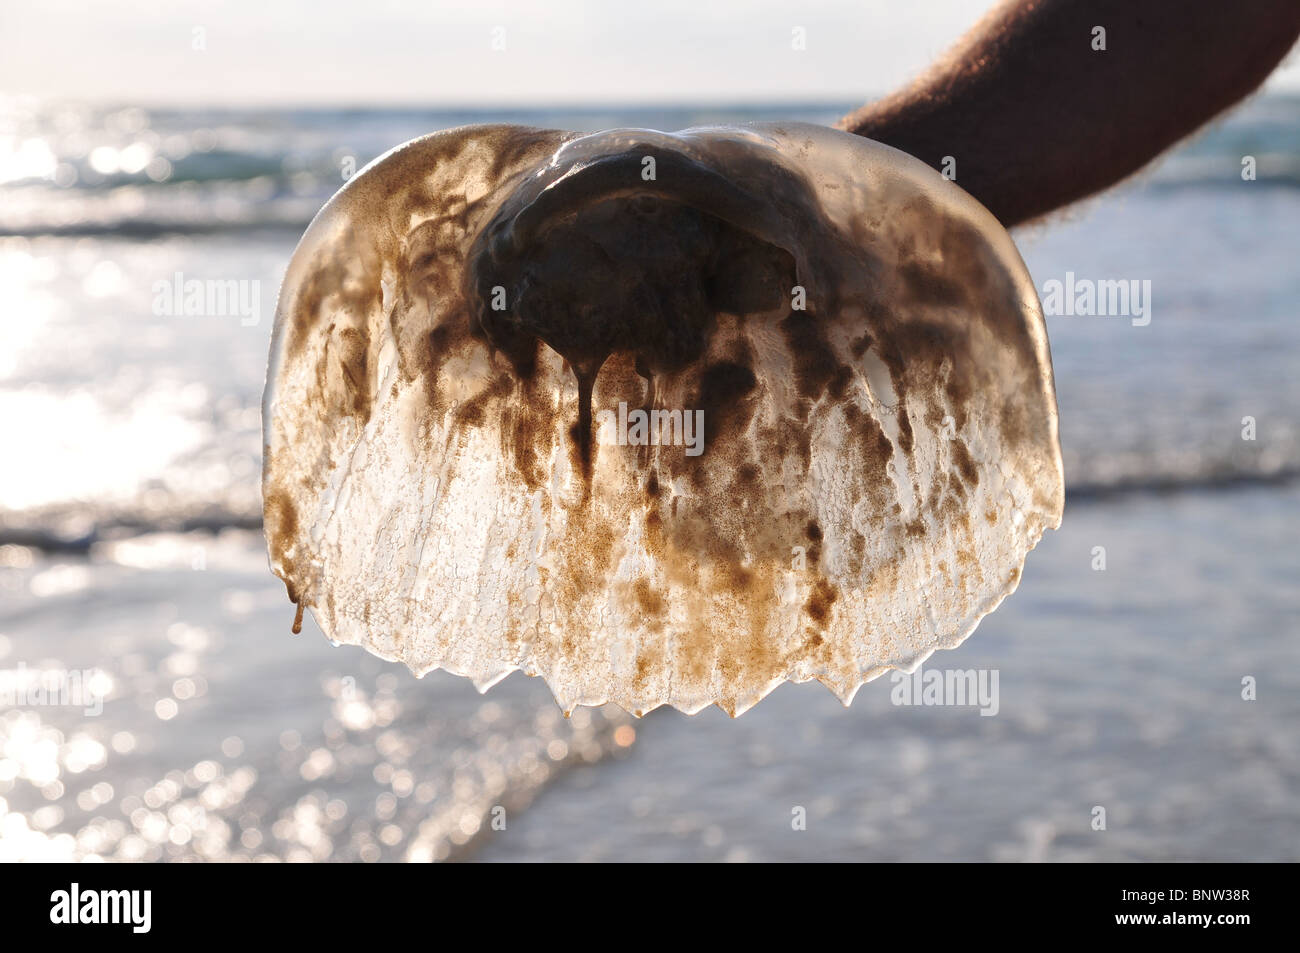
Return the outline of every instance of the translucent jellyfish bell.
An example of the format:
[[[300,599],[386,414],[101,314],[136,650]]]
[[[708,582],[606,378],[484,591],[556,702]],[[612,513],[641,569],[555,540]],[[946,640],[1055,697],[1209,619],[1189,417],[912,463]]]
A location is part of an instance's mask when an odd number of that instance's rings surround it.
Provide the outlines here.
[[[294,255],[279,299],[265,399],[264,515],[272,567],[329,638],[405,662],[417,675],[441,667],[488,686],[516,669],[544,677],[563,708],[612,702],[639,714],[665,703],[692,713],[712,703],[739,714],[785,680],[819,679],[847,703],[863,681],[960,644],[1018,583],[1026,552],[1061,519],[1063,486],[1050,358],[1037,294],[1009,236],[979,203],[917,160],[880,144],[822,127],[790,123],[694,129],[675,134],[623,129],[589,136],[495,124],[440,132],[393,150],[352,179],[314,220]]]

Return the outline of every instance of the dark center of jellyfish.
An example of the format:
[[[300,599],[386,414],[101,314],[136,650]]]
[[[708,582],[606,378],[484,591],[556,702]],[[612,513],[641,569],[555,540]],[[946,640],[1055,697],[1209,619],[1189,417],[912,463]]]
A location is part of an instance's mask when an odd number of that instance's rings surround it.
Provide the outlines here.
[[[482,327],[493,344],[510,357],[519,373],[530,373],[539,340],[564,357],[576,376],[579,392],[578,418],[569,429],[585,475],[590,476],[593,435],[591,402],[594,383],[602,365],[612,353],[633,353],[638,373],[650,381],[658,373],[678,371],[704,356],[719,311],[742,315],[770,310],[787,301],[795,282],[795,263],[789,253],[701,210],[664,198],[646,195],[606,199],[586,207],[541,231],[529,246],[475,271]]]

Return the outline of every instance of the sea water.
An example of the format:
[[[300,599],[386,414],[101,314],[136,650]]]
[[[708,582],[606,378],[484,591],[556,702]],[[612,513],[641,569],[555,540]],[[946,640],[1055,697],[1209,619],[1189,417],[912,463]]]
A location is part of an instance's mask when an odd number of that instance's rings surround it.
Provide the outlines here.
[[[713,709],[689,719],[669,710],[636,721],[614,710],[560,715],[541,682],[516,674],[482,697],[465,681],[439,672],[417,681],[402,668],[326,642],[309,622],[292,638],[292,607],[268,569],[259,530],[260,404],[272,310],[283,268],[305,224],[345,177],[391,146],[423,133],[468,122],[501,121],[589,130],[621,125],[664,128],[781,117],[829,123],[852,103],[803,108],[594,110],[568,113],[377,111],[158,111],[7,102],[0,127],[0,671],[56,680],[75,672],[97,697],[0,707],[0,857],[187,859],[992,859],[1295,860],[1300,854],[1300,564],[1295,541],[1300,515],[1300,100],[1257,99],[1114,192],[1014,234],[1042,295],[1056,282],[1140,282],[1144,315],[1065,306],[1049,316],[1069,498],[1064,525],[1029,555],[1022,586],[958,651],[937,653],[925,666],[983,673],[999,690],[994,717],[969,704],[898,704],[890,676],[864,686],[847,711],[820,685],[785,685],[736,722]],[[1245,155],[1257,158],[1255,179],[1241,177]]]

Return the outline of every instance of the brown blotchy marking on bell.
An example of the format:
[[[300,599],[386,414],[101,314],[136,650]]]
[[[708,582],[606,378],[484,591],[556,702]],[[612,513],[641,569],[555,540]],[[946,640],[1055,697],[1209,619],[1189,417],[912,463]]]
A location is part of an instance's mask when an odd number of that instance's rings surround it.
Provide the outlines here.
[[[829,618],[832,606],[838,597],[838,590],[824,577],[820,577],[817,582],[804,608],[808,616],[818,623],[824,625]]]
[[[682,675],[690,682],[702,682],[708,677],[710,664],[716,648],[716,642],[713,633],[701,629],[696,625],[681,633],[676,653],[679,657]]]
[[[398,272],[402,280],[402,291],[408,303],[419,302],[431,315],[452,313],[445,306],[453,300],[457,308],[464,308],[458,280],[463,259],[469,207],[462,196],[453,196],[435,210],[434,216],[417,225],[405,236],[400,249]],[[427,201],[423,207],[412,207],[407,217],[427,215],[430,207]]]
[[[985,511],[984,516],[987,523],[991,526],[996,525],[997,521],[997,514],[994,510],[990,509]]]
[[[871,347],[874,342],[871,334],[864,334],[851,344],[850,349],[853,356],[860,359]]]
[[[655,667],[654,659],[646,655],[638,655],[636,662],[636,667],[633,679],[634,689],[638,691],[644,690],[644,686],[649,679]]]
[[[663,598],[660,594],[652,590],[647,580],[643,578],[637,580],[634,586],[634,593],[638,605],[642,611],[653,617],[657,617],[663,614],[665,606]]]
[[[579,548],[571,549],[567,563],[568,570],[566,582],[571,582],[574,595],[585,594],[604,586],[608,576],[614,565],[613,554],[615,546],[619,539],[612,528],[604,521],[591,521],[578,540]]]
[[[537,441],[541,435],[539,425],[530,413],[516,409],[513,414],[514,418],[512,427],[508,431],[514,450],[514,464],[526,487],[531,490],[537,489],[543,482],[545,474],[538,462]]]
[[[520,379],[515,385],[513,398],[505,403],[501,434],[504,452],[513,459],[516,471],[530,490],[540,488],[546,480],[546,471],[542,462],[549,457],[554,430],[553,419],[547,408],[548,396],[540,380],[535,375]],[[491,390],[504,389],[507,385],[506,379],[498,378]]]
[[[296,603],[300,601],[297,586],[299,570],[295,561],[287,552],[294,547],[299,531],[299,520],[296,507],[290,494],[275,489],[267,493],[265,508],[265,529],[273,562],[283,566],[283,576],[290,601]]]
[[[833,655],[832,645],[818,629],[810,627],[804,630],[804,641],[802,645],[800,654],[807,659],[816,660],[823,664],[827,664],[831,662]]]
[[[852,370],[842,364],[826,339],[822,322],[807,311],[793,311],[779,324],[794,363],[797,392],[803,397],[815,401],[828,391],[833,399],[842,398],[852,378]]]
[[[691,459],[701,461],[713,451],[715,445],[725,445],[725,436],[730,435],[738,436],[747,426],[754,412],[753,401],[746,399],[757,386],[757,378],[749,366],[729,361],[724,361],[709,365],[702,374],[699,392],[695,399],[695,409],[704,410],[704,434],[702,454]],[[696,479],[703,478],[703,468],[696,466]]]
[[[995,287],[990,287],[992,278],[1001,278],[1001,270],[996,265],[996,255],[980,228],[948,212],[926,197],[919,197],[907,203],[904,216],[910,227],[908,236],[898,242],[900,264],[898,270],[910,299],[924,305],[939,308],[955,307],[978,301],[1006,302],[1006,307],[984,308],[988,317],[1003,325],[998,331],[1011,332],[1016,324],[1009,319],[1018,312],[1014,290],[1004,279]],[[1009,310],[1010,314],[1004,320],[1003,313]],[[1018,339],[1012,346],[1020,346]]]
[[[961,478],[949,472],[946,478],[946,488],[949,493],[958,500],[965,500],[967,492]]]
[[[297,358],[314,335],[320,338],[322,327],[324,339],[317,361],[316,373],[325,392],[325,381],[337,380],[347,396],[347,408],[341,408],[343,413],[360,417],[363,424],[368,420],[373,398],[369,372],[371,365],[369,330],[371,315],[377,314],[382,304],[379,258],[373,248],[358,249],[347,236],[333,240],[314,253],[309,278],[291,303],[286,350],[289,358]],[[339,365],[336,377],[331,362],[331,344]],[[335,305],[329,316],[321,313],[328,299]]]
[[[461,427],[479,427],[484,424],[488,404],[498,397],[502,395],[502,387],[494,386],[486,389],[458,406],[454,414],[455,423]]]
[[[969,520],[962,502],[965,496],[965,491],[960,482],[960,478],[950,472],[935,471],[929,494],[925,503],[927,510],[936,516],[940,524],[947,525],[962,523],[969,527]]]
[[[903,451],[910,456],[914,445],[913,432],[909,417],[904,405],[904,401],[900,399],[897,414],[897,420],[899,432],[899,444]]]
[[[923,305],[945,308],[955,308],[967,306],[971,292],[964,284],[945,271],[941,271],[917,261],[911,261],[899,265],[898,274],[902,281],[906,300]],[[945,261],[945,267],[951,267],[951,263]]]
[[[1030,368],[1037,362],[1029,330],[1020,319],[1020,295],[1009,272],[998,265],[996,253],[978,227],[959,219],[944,216],[937,223],[944,229],[938,239],[944,266],[954,281],[965,289],[970,301],[988,302],[979,309],[1001,345],[1014,349],[1022,365]]]
[[[340,366],[347,383],[352,405],[351,412],[360,418],[362,423],[368,422],[372,406],[372,389],[370,385],[370,351],[368,337],[355,327],[341,329],[339,336],[341,344],[339,358]]]
[[[865,534],[855,530],[852,534],[850,542],[851,550],[854,560],[851,565],[855,567],[860,565],[865,556],[866,542]]]
[[[959,372],[955,369],[945,385],[945,391],[949,399],[956,429],[960,430],[965,427],[967,420],[967,406],[971,393],[971,389],[968,382],[963,378],[958,376]]]
[[[765,635],[766,616],[756,617],[751,613],[751,621],[747,628],[748,637],[742,656],[743,666],[751,673],[750,680],[763,676],[769,677],[783,671],[785,667],[785,661],[773,642]]]
[[[329,289],[325,283],[335,272],[328,266],[322,268],[320,260],[326,253],[320,252],[310,271],[307,282],[300,290],[293,304],[287,350],[290,357],[296,357],[304,346],[312,329],[319,319],[320,308]]]
[[[795,457],[800,463],[802,473],[807,473],[811,467],[811,434],[806,424],[808,408],[807,401],[799,401],[802,406],[803,422],[793,417],[783,416],[779,419],[774,427],[759,429],[759,443],[761,452],[770,459],[778,460],[788,457]]]
[[[865,472],[864,487],[878,509],[883,509],[892,497],[894,485],[888,474],[887,465],[894,452],[893,445],[876,419],[850,402],[844,407],[845,418],[849,428],[851,441],[848,445],[856,458],[853,462]]]
[[[1018,581],[1020,577],[1021,571],[1019,567],[1013,567],[1010,572],[1009,578],[1009,582],[1014,583]]]
[[[785,660],[777,645],[768,635],[772,615],[778,607],[770,572],[751,571],[733,563],[724,563],[716,567],[722,571],[722,582],[735,597],[744,615],[734,619],[734,624],[721,631],[695,631],[691,632],[686,661],[687,666],[707,676],[706,660],[717,658],[717,672],[726,684],[740,680],[750,682],[773,676],[785,668]],[[734,698],[724,702],[734,705]]]
[[[903,555],[901,547],[895,555],[895,559],[876,563],[872,568],[870,575],[864,582],[864,587],[871,597],[880,597],[897,589],[899,584],[899,561]]]
[[[814,541],[821,541],[823,538],[823,533],[820,527],[816,521],[809,521],[805,528],[805,533],[808,539]]]
[[[1038,443],[1049,439],[1042,421],[1030,416],[1027,403],[1008,401],[1003,404],[1000,414],[1001,437],[1006,447],[1015,448]]]
[[[544,154],[554,152],[559,143],[576,135],[572,133],[541,129],[526,129],[515,125],[486,131],[480,138],[486,142],[488,153],[493,156],[493,165],[487,178],[490,182],[496,180],[510,167]]]
[[[380,263],[373,249],[361,251],[354,247],[349,237],[337,238],[314,254],[309,273],[310,277],[293,302],[288,347],[290,355],[298,355],[314,328],[321,324],[320,309],[327,297],[336,296],[339,310],[353,320],[364,325],[371,311],[381,303]]]
[[[969,525],[969,521],[965,514],[964,506],[957,495],[951,493],[947,493],[940,498],[932,509],[938,515],[940,523],[946,525],[963,522]]]
[[[452,390],[441,387],[443,367],[453,358],[469,359],[477,352],[488,352],[489,348],[484,335],[471,316],[458,275],[463,265],[463,228],[454,241],[433,226],[446,223],[427,222],[409,236],[402,254],[414,256],[424,264],[419,268],[408,267],[405,256],[399,264],[398,273],[405,279],[389,317],[390,330],[398,348],[398,365],[405,379],[423,378],[429,410],[426,426],[449,410]],[[511,355],[515,370],[510,380],[529,381],[535,373],[537,347]],[[437,322],[433,328],[420,335],[412,335],[404,328],[424,323],[426,315]],[[506,375],[499,372],[495,385],[498,393],[506,393],[500,389]]]
[[[882,342],[879,351],[881,358],[896,375],[907,379],[909,372],[914,376],[920,369],[931,375],[944,359],[967,350],[969,331],[943,321],[926,318],[916,318],[911,320],[895,324],[888,339]]]
[[[905,530],[908,536],[914,538],[920,538],[926,536],[926,528],[924,522],[918,518],[905,524]]]
[[[441,369],[452,356],[465,353],[470,347],[475,345],[469,332],[468,321],[462,314],[438,324],[428,333],[424,347],[415,348],[416,353],[409,355],[401,354],[403,365],[409,365],[410,371],[422,375],[425,380],[425,388],[432,412],[441,415],[448,409],[449,399],[439,391]],[[395,317],[398,309],[394,309]]]
[[[390,222],[399,222],[404,226],[413,219],[435,213],[440,219],[453,221],[464,231],[472,228],[474,219],[482,216],[484,200],[468,202],[463,192],[449,191],[427,179],[427,172],[445,162],[456,163],[462,153],[492,156],[492,165],[486,176],[491,180],[501,182],[511,171],[519,171],[550,154],[563,142],[577,134],[551,130],[523,130],[518,127],[495,127],[437,144],[421,144],[391,158],[368,173],[373,192],[387,196],[395,196],[393,212],[383,217]],[[359,210],[354,217],[378,219],[377,215],[364,216]],[[510,187],[503,183],[497,193],[508,193]]]
[[[965,443],[960,439],[952,440],[953,459],[964,482],[972,488],[978,485],[979,479],[978,471]]]
[[[653,498],[659,497],[661,490],[658,475],[652,472],[647,479],[646,490],[648,497]]]
[[[847,392],[854,378],[854,370],[847,364],[842,363],[837,368],[828,385],[827,391],[833,400],[841,400]]]
[[[738,551],[733,547],[725,555],[722,566],[725,582],[729,589],[734,592],[738,592],[751,588],[754,582],[754,575],[753,571],[742,566],[738,560]]]

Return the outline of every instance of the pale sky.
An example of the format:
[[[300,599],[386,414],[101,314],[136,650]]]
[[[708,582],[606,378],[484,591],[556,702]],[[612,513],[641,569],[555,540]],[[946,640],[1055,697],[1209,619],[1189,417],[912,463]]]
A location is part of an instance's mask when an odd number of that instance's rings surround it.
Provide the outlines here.
[[[152,105],[299,104],[557,105],[579,103],[731,103],[794,100],[850,101],[891,90],[921,70],[990,7],[991,0],[731,0],[540,0],[533,2],[406,0],[100,0],[0,0],[0,93]],[[1300,90],[1300,60],[1294,54],[1270,82],[1270,89]],[[803,28],[807,49],[792,50],[793,30]]]

